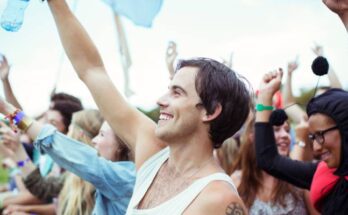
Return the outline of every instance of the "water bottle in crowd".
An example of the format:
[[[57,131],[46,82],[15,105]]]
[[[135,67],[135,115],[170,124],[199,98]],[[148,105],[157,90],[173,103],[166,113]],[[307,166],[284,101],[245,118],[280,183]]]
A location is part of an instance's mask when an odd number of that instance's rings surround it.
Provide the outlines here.
[[[4,11],[1,18],[1,27],[8,31],[14,32],[18,31],[21,27],[23,23],[24,15],[25,10],[29,3],[29,0],[8,0],[7,2],[7,6]]]

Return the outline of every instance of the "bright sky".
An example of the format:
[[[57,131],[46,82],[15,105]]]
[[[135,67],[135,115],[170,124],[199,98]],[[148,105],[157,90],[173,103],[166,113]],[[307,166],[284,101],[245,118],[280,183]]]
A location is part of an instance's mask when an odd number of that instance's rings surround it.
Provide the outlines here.
[[[324,46],[325,53],[344,86],[348,87],[348,79],[345,74],[348,67],[348,40],[346,31],[336,15],[332,13],[318,0],[285,0],[279,1],[269,0],[164,0],[162,8],[155,20],[151,29],[134,26],[130,21],[123,19],[133,62],[131,69],[131,86],[136,95],[131,99],[132,103],[146,108],[155,106],[156,99],[166,90],[169,82],[164,59],[167,43],[171,40],[177,41],[179,58],[187,58],[201,56],[217,59],[228,58],[230,52],[234,53],[234,69],[248,78],[256,89],[263,73],[278,67],[285,67],[287,62],[299,56],[300,67],[294,75],[294,86],[296,90],[315,86],[316,80],[309,69],[314,56],[311,50],[314,41]],[[0,52],[6,54],[12,66],[10,78],[15,94],[28,113],[37,114],[47,108],[49,95],[57,76],[60,65],[62,70],[58,85],[58,92],[63,91],[80,97],[86,107],[95,107],[94,103],[87,89],[77,77],[66,57],[61,64],[62,49],[54,23],[46,3],[41,3],[37,0],[32,0],[27,10],[22,29],[17,34],[0,30]],[[86,28],[99,50],[110,75],[119,89],[123,89],[123,75],[119,59],[113,15],[108,7],[100,0],[78,0],[75,14]],[[5,7],[7,0],[0,0],[0,13]],[[327,80],[323,78],[320,83],[325,84]]]

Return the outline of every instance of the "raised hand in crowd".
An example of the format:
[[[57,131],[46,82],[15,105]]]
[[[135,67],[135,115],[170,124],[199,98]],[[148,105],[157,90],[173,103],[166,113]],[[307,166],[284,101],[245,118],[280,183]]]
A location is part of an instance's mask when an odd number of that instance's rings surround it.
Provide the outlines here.
[[[174,41],[170,41],[168,44],[168,46],[166,52],[166,62],[167,68],[169,72],[170,76],[170,79],[172,79],[174,75],[175,72],[174,63],[178,55],[176,47],[176,43]]]
[[[323,47],[320,45],[315,43],[315,46],[313,47],[312,48],[313,53],[317,56],[324,56],[324,54]]]
[[[0,121],[1,129],[0,127],[0,132],[2,135],[1,150],[3,153],[6,152],[8,156],[16,162],[22,161],[26,161],[27,163],[23,169],[22,167],[22,173],[24,177],[35,169],[35,165],[32,163],[27,154],[23,145],[21,144],[20,139],[20,132],[16,132],[14,131],[7,125],[4,122]],[[2,98],[0,96],[0,112],[6,115],[7,114],[16,110],[16,108],[12,105],[7,102]]]
[[[5,55],[1,55],[1,53],[0,56],[3,58],[1,59],[0,60],[0,77],[3,83],[3,87],[5,96],[7,101],[8,101],[15,106],[21,109],[23,108],[21,106],[14,95],[11,84],[10,84],[9,80],[10,66],[7,59]]]
[[[284,104],[284,109],[289,118],[295,123],[299,123],[301,120],[306,114],[296,102],[292,92],[292,86],[293,72],[297,70],[299,66],[298,60],[297,58],[294,60],[289,62],[287,68],[287,76],[284,89],[282,92]]]
[[[268,106],[268,107],[272,106],[272,99],[274,94],[280,89],[282,77],[283,77],[283,71],[280,67],[278,70],[276,70],[266,73],[263,77],[259,87],[259,93],[257,99],[257,103],[263,106]],[[256,117],[256,122],[268,122],[270,117],[271,111],[263,111],[261,112],[257,112]]]
[[[300,121],[295,127],[296,138],[295,136],[296,143],[291,153],[290,157],[295,160],[306,161],[312,161],[313,157],[313,154],[312,145],[308,137],[309,131],[308,118],[307,116],[303,116]]]
[[[333,69],[331,63],[329,67],[328,77],[330,84],[330,88],[338,88],[342,89],[342,85],[337,76],[334,70]],[[317,56],[319,57],[320,56],[325,57],[324,52],[324,50],[322,46],[318,44],[314,44],[316,45],[312,48],[313,53]]]
[[[278,70],[276,70],[269,72],[264,75],[260,84],[259,90],[258,99],[263,105],[272,105],[272,98],[275,93],[280,89],[282,77],[283,77],[283,71],[280,67]]]
[[[288,70],[288,75],[291,75],[294,71],[298,69],[299,65],[297,58],[296,60],[292,61],[288,63],[288,68],[287,66]]]
[[[323,0],[323,2],[331,11],[335,13],[340,17],[342,21],[345,26],[345,27],[348,32],[348,0]]]
[[[20,132],[16,132],[12,129],[6,124],[2,121],[0,121],[0,131],[2,144],[4,144],[7,148],[13,152],[16,152],[20,144]]]
[[[0,54],[0,57],[1,55],[2,59],[0,59],[0,76],[2,81],[7,80],[8,80],[9,73],[10,69],[10,67],[8,63],[7,59],[5,55]]]

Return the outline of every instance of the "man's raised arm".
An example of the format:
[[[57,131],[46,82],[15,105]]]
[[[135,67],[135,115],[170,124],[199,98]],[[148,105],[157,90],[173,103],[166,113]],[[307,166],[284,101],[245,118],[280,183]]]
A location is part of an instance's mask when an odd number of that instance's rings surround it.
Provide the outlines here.
[[[101,58],[96,47],[83,27],[70,10],[65,0],[49,0],[48,2],[59,32],[60,38],[66,53],[79,77],[86,85],[91,93],[102,114],[117,135],[121,137],[132,149],[135,153],[135,159],[138,169],[144,161],[165,146],[155,136],[155,123],[134,108],[129,105],[116,88],[109,77],[106,72]]]

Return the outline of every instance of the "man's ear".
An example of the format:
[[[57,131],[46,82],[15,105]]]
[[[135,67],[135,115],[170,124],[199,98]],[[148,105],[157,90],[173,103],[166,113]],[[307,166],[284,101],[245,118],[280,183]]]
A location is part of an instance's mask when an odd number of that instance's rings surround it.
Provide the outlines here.
[[[209,114],[208,115],[206,111],[204,111],[204,115],[202,119],[204,123],[205,122],[208,122],[213,120],[218,117],[221,113],[222,111],[222,107],[220,103],[216,106],[216,107],[213,113]]]

